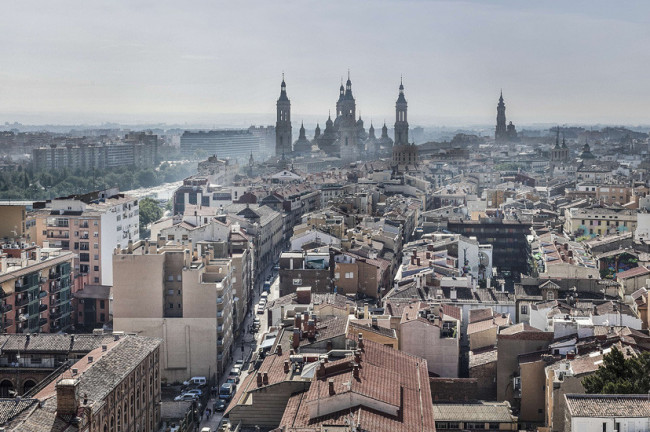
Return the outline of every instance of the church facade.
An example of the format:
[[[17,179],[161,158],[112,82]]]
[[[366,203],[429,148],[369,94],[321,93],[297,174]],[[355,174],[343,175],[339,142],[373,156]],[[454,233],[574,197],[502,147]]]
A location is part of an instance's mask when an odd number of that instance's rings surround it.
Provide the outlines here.
[[[361,115],[357,116],[356,101],[352,92],[352,83],[349,75],[344,87],[343,82],[339,89],[339,97],[336,103],[336,115],[334,121],[329,114],[323,131],[317,123],[313,139],[309,140],[306,135],[304,125],[301,125],[299,137],[291,146],[291,140],[290,103],[287,95],[284,77],[281,86],[281,93],[277,103],[276,142],[276,157],[309,155],[313,150],[317,149],[329,156],[349,160],[366,159],[378,156],[386,156],[391,155],[394,142],[388,135],[388,129],[385,123],[382,128],[380,137],[375,136],[375,127],[371,124],[367,133]],[[401,82],[396,107],[395,142],[408,144],[407,104],[404,95],[404,88]]]

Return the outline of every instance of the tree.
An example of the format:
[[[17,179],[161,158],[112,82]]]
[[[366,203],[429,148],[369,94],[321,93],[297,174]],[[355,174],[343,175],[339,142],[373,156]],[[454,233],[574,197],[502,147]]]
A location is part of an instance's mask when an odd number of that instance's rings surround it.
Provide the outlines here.
[[[644,352],[637,356],[630,357],[626,359],[623,354],[617,347],[613,347],[610,353],[606,354],[603,358],[603,365],[593,374],[584,378],[582,383],[587,393],[608,394],[647,394],[650,390],[650,375],[648,372],[650,369],[650,353]]]
[[[163,213],[163,210],[159,207],[157,202],[151,198],[145,198],[139,201],[139,225],[141,237],[145,237],[142,233],[148,233],[147,227],[150,223],[159,220]]]

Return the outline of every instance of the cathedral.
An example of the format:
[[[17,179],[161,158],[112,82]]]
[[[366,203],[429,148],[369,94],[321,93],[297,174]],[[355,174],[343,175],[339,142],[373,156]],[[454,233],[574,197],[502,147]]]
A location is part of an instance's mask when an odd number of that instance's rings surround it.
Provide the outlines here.
[[[503,97],[502,92],[501,92],[499,100],[497,107],[497,121],[495,133],[495,142],[500,143],[516,141],[517,137],[517,134],[515,126],[512,121],[506,126],[506,117],[505,113],[506,109]]]
[[[301,126],[298,139],[291,145],[291,130],[290,101],[287,95],[284,75],[281,85],[281,93],[277,103],[276,140],[276,157],[303,156],[308,155],[314,150],[321,151],[328,156],[338,157],[344,160],[355,160],[390,155],[393,148],[393,141],[388,135],[388,129],[385,123],[382,128],[381,135],[378,139],[373,124],[366,133],[363,120],[356,114],[356,102],[352,92],[352,83],[348,72],[348,78],[344,86],[342,82],[339,91],[339,97],[336,103],[336,115],[334,121],[329,114],[323,131],[317,123],[313,139],[308,140],[303,123]],[[400,82],[399,93],[396,105],[395,144],[408,144],[407,103],[404,94],[404,86]]]

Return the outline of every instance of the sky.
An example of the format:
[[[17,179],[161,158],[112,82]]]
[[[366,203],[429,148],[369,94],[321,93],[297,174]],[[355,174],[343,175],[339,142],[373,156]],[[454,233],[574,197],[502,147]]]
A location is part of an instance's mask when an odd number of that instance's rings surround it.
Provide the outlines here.
[[[292,120],[310,125],[326,121],[328,110],[334,110],[341,78],[350,72],[357,108],[366,124],[394,123],[394,107],[401,75],[409,105],[409,123],[427,126],[494,124],[499,91],[503,89],[508,120],[520,125],[543,123],[572,124],[650,124],[650,2],[560,1],[304,0],[214,1],[129,1],[5,0],[0,38],[0,124],[17,121],[27,124],[58,123],[72,124],[112,122],[235,125],[272,124],[283,71],[292,105]]]

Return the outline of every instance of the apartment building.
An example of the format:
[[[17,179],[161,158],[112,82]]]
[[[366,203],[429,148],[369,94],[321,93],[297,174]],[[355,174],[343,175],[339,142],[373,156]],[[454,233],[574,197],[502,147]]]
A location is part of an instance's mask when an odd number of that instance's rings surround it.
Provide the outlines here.
[[[154,432],[159,430],[161,422],[160,410],[161,392],[160,357],[160,340],[141,336],[116,336],[114,340],[105,343],[89,352],[69,368],[39,385],[31,395],[18,399],[0,399],[0,410],[11,414],[2,417],[2,426],[9,430],[42,431],[84,430],[91,432],[114,431],[131,431]]]
[[[636,210],[621,208],[590,207],[588,208],[570,208],[565,210],[565,217],[564,232],[568,235],[579,237],[584,236],[595,237],[610,234],[635,231],[637,224],[637,214]]]
[[[124,166],[147,167],[155,166],[158,155],[158,142],[157,135],[138,133],[126,134],[124,141],[112,143],[82,144],[68,144],[64,146],[52,145],[48,147],[40,147],[32,150],[32,162],[34,171],[60,170],[64,169],[75,170],[89,170],[95,168],[101,169]]]
[[[129,241],[139,241],[139,208],[137,199],[128,195],[120,194],[117,188],[106,189],[85,194],[57,198],[43,202],[34,203],[34,211],[28,215],[28,219],[34,219],[33,238],[37,245],[55,247],[74,252],[77,256],[75,263],[75,272],[86,277],[87,283],[111,286],[113,282],[112,254],[115,248],[125,247]]]
[[[0,294],[0,327],[3,333],[39,333],[58,332],[69,329],[73,322],[73,314],[71,302],[73,291],[74,267],[74,253],[55,248],[43,248],[22,244],[5,244],[0,251],[0,286],[3,290]]]
[[[0,202],[0,221],[3,221],[0,225],[0,239],[6,239],[4,240],[24,238],[26,234],[26,211],[27,207],[31,207],[31,203],[13,202]]]
[[[201,131],[195,132],[185,131],[181,137],[180,146],[182,154],[189,157],[194,157],[200,153],[207,155],[218,155],[219,157],[246,162],[251,154],[259,154],[261,147],[261,137],[246,129],[244,130],[223,130]]]
[[[113,258],[115,272],[113,317],[115,331],[136,332],[141,335],[163,339],[161,365],[163,378],[170,382],[181,382],[192,376],[217,376],[225,371],[231,357],[233,348],[233,267],[231,259],[214,259],[214,251],[208,243],[199,243],[196,250],[162,240],[157,243],[146,240],[137,242],[117,251]]]

